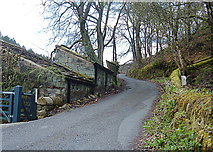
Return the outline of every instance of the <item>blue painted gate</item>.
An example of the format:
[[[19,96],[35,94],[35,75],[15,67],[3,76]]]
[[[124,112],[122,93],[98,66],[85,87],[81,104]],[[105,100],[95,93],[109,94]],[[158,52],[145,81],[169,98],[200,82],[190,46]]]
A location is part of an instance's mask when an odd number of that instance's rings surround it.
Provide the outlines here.
[[[20,86],[16,86],[15,89],[11,89],[10,92],[8,92],[0,91],[0,96],[1,94],[0,101],[1,103],[0,108],[2,120],[4,120],[8,122],[17,122],[25,120],[35,120],[36,118],[36,106],[37,108],[35,101],[35,90],[31,91],[31,93],[23,93],[22,91],[22,87]]]
[[[15,92],[14,94],[14,89],[11,89],[10,92],[0,92],[0,100],[1,104],[0,105],[1,119],[2,121],[6,120],[8,122],[12,122],[12,116],[13,104],[14,96]]]

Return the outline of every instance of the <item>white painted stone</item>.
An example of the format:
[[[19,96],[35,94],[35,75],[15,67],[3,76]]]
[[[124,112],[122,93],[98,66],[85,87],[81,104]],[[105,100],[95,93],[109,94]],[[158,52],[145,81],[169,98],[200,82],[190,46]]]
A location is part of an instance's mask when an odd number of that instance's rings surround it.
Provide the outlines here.
[[[182,87],[183,85],[184,87],[187,83],[186,78],[187,80],[186,76],[181,76]]]

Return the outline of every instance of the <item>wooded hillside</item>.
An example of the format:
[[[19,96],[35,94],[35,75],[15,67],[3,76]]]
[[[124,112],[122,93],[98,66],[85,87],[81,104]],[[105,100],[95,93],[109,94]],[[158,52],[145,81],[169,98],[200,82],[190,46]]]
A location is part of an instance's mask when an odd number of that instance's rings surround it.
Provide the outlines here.
[[[148,80],[157,83],[161,86],[163,92],[157,105],[151,116],[144,124],[144,131],[136,149],[143,150],[208,150],[212,149],[212,122],[211,118],[212,112],[213,83],[212,79],[213,75],[212,69],[213,61],[212,55],[213,49],[212,45],[213,43],[212,33],[213,2],[207,3],[149,3],[145,5],[141,4],[144,8],[156,8],[154,9],[142,9],[147,11],[153,16],[148,18],[148,24],[146,19],[142,20],[137,20],[141,30],[145,32],[138,39],[136,35],[135,45],[135,59],[130,68],[127,74],[131,77],[138,79]],[[149,43],[150,37],[145,35],[147,32],[154,35],[152,38],[156,37],[155,42],[157,43],[155,56],[149,50],[154,50],[152,47],[153,42]],[[182,85],[181,76],[186,76],[187,85]],[[154,16],[157,21],[157,27],[155,22],[151,22]],[[143,50],[143,54],[139,54],[138,50]],[[137,34],[137,23],[135,31]],[[143,28],[145,24],[147,28]]]

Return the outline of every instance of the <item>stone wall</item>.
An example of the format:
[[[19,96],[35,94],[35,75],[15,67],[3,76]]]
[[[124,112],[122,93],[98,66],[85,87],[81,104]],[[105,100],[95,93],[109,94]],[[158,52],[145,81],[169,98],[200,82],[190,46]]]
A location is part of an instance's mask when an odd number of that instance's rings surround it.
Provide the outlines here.
[[[113,86],[113,82],[116,78],[116,76],[114,76],[118,74],[113,75],[113,72],[110,70],[96,63],[91,62],[86,59],[87,58],[79,54],[75,53],[71,51],[65,46],[56,46],[55,50],[51,53],[56,55],[53,57],[53,61],[54,61],[58,64],[64,65],[71,69],[84,75],[89,77],[93,77],[95,80],[94,85],[95,83],[96,88],[92,91],[94,91],[97,93],[103,93],[103,92],[108,90]],[[72,83],[70,84],[75,86],[71,86],[71,87],[75,87],[77,85]],[[77,93],[71,91],[71,95]],[[91,88],[86,88],[87,90],[91,90]],[[82,93],[86,91],[82,90]],[[93,84],[88,84],[91,85]]]
[[[112,62],[106,61],[108,69],[109,68],[112,72],[113,70],[113,80],[117,86],[117,76],[119,72],[119,66],[118,62]]]
[[[68,79],[67,80],[67,102],[70,103],[75,100],[77,100],[81,98],[89,95],[94,93],[94,90],[95,86],[93,82],[84,82],[76,81]]]
[[[95,72],[95,84],[96,86],[95,91],[98,92],[102,93],[109,90],[113,85],[113,72],[110,70],[96,63],[94,64]]]
[[[93,81],[78,80],[73,78],[73,77],[66,76],[62,74],[58,74],[51,70],[54,70],[52,66],[51,69],[42,67],[41,66],[33,62],[29,62],[23,58],[20,62],[21,72],[24,72],[26,68],[27,69],[33,69],[37,70],[37,74],[40,75],[40,79],[42,79],[42,83],[40,85],[38,89],[38,93],[39,97],[60,97],[63,101],[64,103],[73,101],[90,94],[93,93],[94,88],[94,84]]]
[[[39,118],[42,118],[41,115],[52,109],[57,106],[66,103],[71,103],[79,99],[95,93],[99,94],[109,90],[113,85],[113,72],[110,70],[96,63],[92,63],[82,56],[71,52],[68,52],[67,48],[57,46],[55,50],[56,51],[55,60],[55,64],[53,61],[41,58],[17,46],[3,42],[0,52],[3,59],[3,65],[2,63],[3,70],[6,69],[9,64],[4,58],[8,58],[9,55],[12,61],[14,60],[13,64],[15,65],[14,70],[18,72],[21,80],[23,75],[29,78],[26,82],[13,85],[21,85],[25,88],[27,88],[22,85],[38,88],[38,96],[39,100],[38,106],[38,114]],[[49,103],[45,104],[40,101],[42,99],[47,99]],[[55,101],[55,100],[60,101],[60,103]],[[2,78],[6,78],[5,76]]]
[[[55,55],[53,59],[54,62],[60,63],[70,68],[76,72],[78,72],[89,77],[93,77],[94,79],[94,67],[92,62],[88,61],[85,57],[81,55],[71,51],[67,48],[64,46],[56,46],[55,50],[54,51]]]
[[[15,82],[17,83],[13,85],[19,85],[23,86],[23,89],[26,89],[27,92],[33,89],[33,88],[37,88],[38,90],[38,96],[47,97],[52,96],[56,97],[60,97],[65,103],[66,101],[67,81],[65,75],[58,74],[48,68],[45,68],[36,63],[35,63],[31,61],[30,62],[26,59],[22,57],[19,58],[21,59],[17,61],[18,63],[18,70],[20,74],[18,75],[22,75],[24,77],[29,77],[28,80],[23,82],[21,79],[22,79],[22,77],[18,78],[20,79],[20,82]]]
[[[63,100],[62,102],[61,98],[57,97],[40,97],[37,102],[37,115],[38,119],[44,118],[44,117],[48,116],[48,112],[53,109],[57,106],[59,106],[63,105]]]
[[[0,52],[2,59],[2,70],[4,71],[10,67],[13,67],[12,71],[16,71],[20,77],[16,80],[21,82],[16,82],[10,87],[15,87],[15,85],[22,85],[24,90],[27,88],[23,86],[29,86],[29,89],[38,88],[38,97],[56,98],[60,99],[64,103],[71,102],[80,98],[88,95],[93,93],[94,87],[95,86],[93,80],[73,71],[66,67],[56,64],[51,61],[46,61],[38,57],[34,57],[34,54],[30,55],[26,50],[17,46],[3,42],[1,47]],[[55,107],[56,105],[54,104],[50,106],[46,105],[38,104],[38,109],[41,109],[37,112],[42,114],[42,110],[46,109],[47,110]],[[5,81],[8,75],[4,75],[2,81]],[[23,77],[28,77],[26,82],[20,79],[27,79]],[[14,74],[9,77],[15,76]],[[11,63],[12,65],[8,65]]]

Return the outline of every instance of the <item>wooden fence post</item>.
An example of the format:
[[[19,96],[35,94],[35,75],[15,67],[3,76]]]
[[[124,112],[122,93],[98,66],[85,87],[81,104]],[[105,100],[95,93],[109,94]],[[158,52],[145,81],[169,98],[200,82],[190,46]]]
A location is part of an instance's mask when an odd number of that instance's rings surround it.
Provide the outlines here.
[[[13,112],[13,121],[12,121],[13,123],[16,122],[20,121],[21,105],[22,95],[22,86],[16,86],[15,89],[14,103]]]

